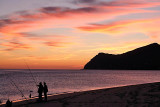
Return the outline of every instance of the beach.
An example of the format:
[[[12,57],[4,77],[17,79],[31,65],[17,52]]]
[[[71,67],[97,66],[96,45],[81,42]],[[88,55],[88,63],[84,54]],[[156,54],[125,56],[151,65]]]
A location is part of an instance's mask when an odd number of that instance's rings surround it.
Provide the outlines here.
[[[37,98],[34,98],[27,101],[26,100],[22,101],[13,102],[13,107],[27,107],[25,106],[34,107],[159,107],[160,105],[160,82],[157,82],[153,83],[141,84],[135,85],[131,85],[127,86],[117,87],[102,89],[94,90],[79,92],[69,93],[65,93],[57,95],[52,95],[48,96],[48,101],[46,102],[36,102]],[[0,107],[4,107],[6,105],[1,105]]]

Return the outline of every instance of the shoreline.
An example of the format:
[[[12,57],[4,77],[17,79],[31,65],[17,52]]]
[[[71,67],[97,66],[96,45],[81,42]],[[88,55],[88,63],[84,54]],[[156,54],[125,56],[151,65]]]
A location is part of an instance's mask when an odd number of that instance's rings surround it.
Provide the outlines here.
[[[160,82],[156,82],[154,83],[150,83],[133,85],[123,86],[108,88],[99,89],[86,91],[78,92],[72,92],[59,94],[55,95],[57,94],[48,95],[48,102],[42,102],[40,103],[35,101],[39,98],[35,97],[28,100],[22,100],[14,101],[13,103],[13,107],[23,107],[27,105],[30,107],[53,107],[51,106],[60,107],[66,106],[69,107],[77,107],[81,106],[86,107],[91,107],[89,106],[95,107],[99,106],[103,107],[107,106],[110,107],[117,107],[134,106],[138,107],[145,106],[149,107],[148,106],[152,105],[152,107],[157,107],[159,104],[160,106]],[[1,105],[0,106],[1,107],[5,107],[5,104]]]

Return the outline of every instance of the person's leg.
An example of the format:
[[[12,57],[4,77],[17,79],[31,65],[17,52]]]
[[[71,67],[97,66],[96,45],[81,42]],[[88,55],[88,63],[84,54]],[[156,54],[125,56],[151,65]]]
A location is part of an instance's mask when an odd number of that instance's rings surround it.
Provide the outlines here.
[[[40,99],[40,92],[39,94],[39,101]]]
[[[47,92],[46,94],[46,102],[47,100]]]
[[[44,93],[45,101],[47,101],[47,93]]]
[[[40,93],[40,98],[39,96],[41,102],[42,100],[42,93]]]

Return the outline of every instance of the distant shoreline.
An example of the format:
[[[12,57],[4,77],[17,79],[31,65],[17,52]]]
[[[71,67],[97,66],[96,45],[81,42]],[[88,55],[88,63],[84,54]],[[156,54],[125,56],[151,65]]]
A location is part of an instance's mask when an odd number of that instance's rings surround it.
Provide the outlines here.
[[[160,71],[160,70],[154,69],[155,70],[149,69],[136,69],[138,70],[132,69],[80,69],[83,70],[89,70],[87,71],[92,70],[96,70],[94,71],[99,70],[106,70],[107,72],[107,70],[120,71]]]
[[[67,93],[56,95],[50,95],[48,98],[48,102],[36,103],[37,98],[35,98],[28,100],[28,103],[29,107],[53,107],[51,106],[59,107],[63,107],[64,105],[67,107],[73,106],[75,107],[79,107],[80,105],[84,107],[89,107],[94,105],[95,107],[100,106],[112,106],[116,107],[135,106],[137,107],[142,106],[148,106],[152,105],[152,107],[157,107],[157,105],[160,105],[160,82],[156,82],[154,83],[150,83],[133,85],[117,87],[100,89],[96,90],[85,91],[81,92]],[[15,102],[13,103],[13,107],[21,107],[27,104],[26,100],[22,101]],[[4,107],[4,105],[0,105],[0,107]]]
[[[81,69],[32,69],[31,67],[31,70],[83,70]],[[0,70],[29,70],[27,68],[25,69],[1,69],[0,67]]]

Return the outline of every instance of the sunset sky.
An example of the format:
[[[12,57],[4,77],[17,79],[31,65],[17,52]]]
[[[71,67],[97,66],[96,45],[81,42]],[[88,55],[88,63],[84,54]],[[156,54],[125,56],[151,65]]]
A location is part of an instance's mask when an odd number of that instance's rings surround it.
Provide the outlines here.
[[[31,69],[82,69],[83,67],[89,60],[100,52],[115,54],[120,54],[125,52],[136,48],[142,46],[155,42],[160,43],[160,0],[0,0],[0,69],[26,69],[25,61],[27,62]]]

